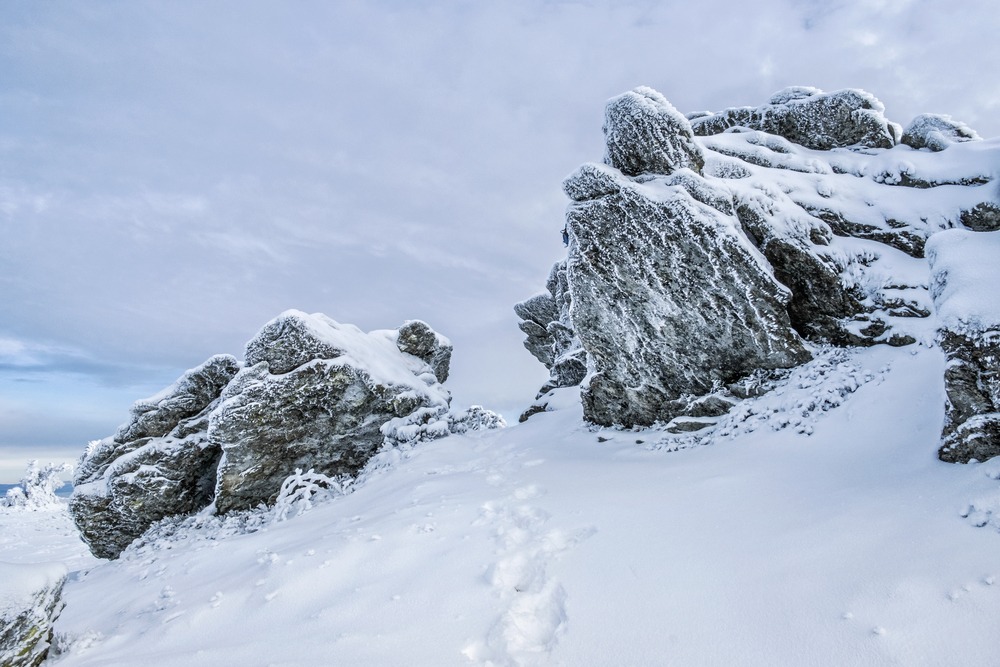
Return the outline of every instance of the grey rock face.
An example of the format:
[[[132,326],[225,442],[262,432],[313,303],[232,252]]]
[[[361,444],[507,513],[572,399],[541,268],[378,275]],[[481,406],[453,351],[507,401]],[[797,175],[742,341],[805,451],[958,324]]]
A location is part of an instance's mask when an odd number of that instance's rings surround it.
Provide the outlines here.
[[[0,576],[4,581],[0,585],[0,664],[4,667],[38,667],[47,659],[52,636],[52,625],[62,608],[61,594],[65,579],[65,570],[55,574],[51,565],[8,564],[4,563],[0,565]],[[14,586],[21,590],[11,591],[3,590],[8,586]]]
[[[330,476],[355,474],[379,448],[383,440],[380,428],[388,418],[410,414],[418,405],[417,401],[400,396],[403,392],[375,382],[360,368],[327,360],[318,360],[281,375],[271,375],[263,364],[246,369],[227,387],[222,404],[212,415],[210,431],[211,442],[225,453],[219,466],[215,497],[217,511],[223,513],[236,509],[249,509],[261,503],[272,504],[282,481],[297,469],[309,469]]]
[[[948,360],[944,376],[947,395],[946,417],[939,457],[942,461],[966,463],[972,460],[985,461],[1000,454],[1000,343],[995,336],[972,336],[945,330],[941,332],[940,343]]]
[[[208,415],[215,407],[222,390],[239,370],[240,362],[228,355],[218,355],[186,373],[160,396],[135,403],[130,421],[120,427],[115,436],[101,441],[85,456],[77,470],[69,509],[85,541],[97,557],[114,558],[151,525],[164,517],[195,512],[211,503],[215,481],[215,466],[222,451],[208,441]]]
[[[695,143],[690,123],[659,92],[647,87],[639,87],[609,101],[606,107],[604,130],[606,145],[605,163],[627,175],[634,176],[644,173],[670,174],[679,169],[687,168],[699,173],[705,163],[700,147]]]
[[[566,261],[555,263],[552,269],[546,287],[549,293],[538,295],[515,305],[515,311],[522,320],[519,327],[528,336],[523,345],[550,370],[550,379],[539,389],[539,397],[554,388],[578,385],[587,374],[587,360],[586,353],[572,327],[570,316],[571,296],[566,274]]]
[[[797,87],[775,93],[768,104],[758,107],[741,107],[727,109],[715,114],[701,116],[690,120],[695,135],[704,136],[721,133],[732,127],[743,127],[775,134],[807,148],[822,150],[841,147],[889,148],[896,144],[898,127],[891,123],[883,116],[884,106],[873,96],[865,91],[849,89],[826,93],[813,88]]]
[[[967,210],[960,213],[960,222],[966,227],[974,231],[987,232],[1000,230],[1000,204],[992,202],[982,202]]]
[[[450,342],[421,321],[410,321],[399,329],[366,333],[322,316],[289,311],[267,323],[247,346],[246,358],[254,364],[243,369],[233,356],[221,355],[188,372],[157,397],[136,403],[130,420],[114,436],[94,444],[79,466],[69,510],[95,556],[113,559],[160,518],[190,514],[213,504],[220,513],[273,503],[284,479],[299,468],[333,476],[355,474],[384,443],[416,442],[459,432],[504,426],[501,416],[478,407],[456,415],[449,412],[450,395],[439,382],[447,377],[452,348]]]
[[[963,123],[953,120],[949,115],[933,114],[923,114],[915,117],[902,133],[901,143],[908,145],[915,149],[925,148],[937,152],[944,150],[953,143],[980,140],[980,135]]]
[[[701,203],[713,189],[692,172],[638,183],[597,165],[588,165],[570,178],[565,189],[579,198],[568,210],[567,221],[571,234],[567,274],[573,297],[570,311],[573,327],[587,352],[593,371],[583,394],[585,417],[596,424],[646,425],[673,418],[683,411],[683,396],[708,394],[714,385],[730,383],[758,369],[787,368],[811,358],[790,325],[785,306],[789,297],[741,234],[736,216]],[[615,177],[618,191],[609,194],[605,183]],[[588,182],[601,182],[601,187],[588,192]],[[604,178],[593,179],[594,170],[605,170]]]
[[[397,345],[400,351],[414,356],[424,361],[431,367],[438,382],[445,382],[448,378],[453,347],[448,340],[436,332],[424,322],[417,320],[412,320],[403,325],[398,331]]]

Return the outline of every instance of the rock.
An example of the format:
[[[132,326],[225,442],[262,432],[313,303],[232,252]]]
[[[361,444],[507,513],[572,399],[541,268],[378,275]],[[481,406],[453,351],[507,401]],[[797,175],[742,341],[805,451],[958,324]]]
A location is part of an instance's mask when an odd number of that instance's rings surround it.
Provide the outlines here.
[[[215,467],[222,449],[210,443],[208,436],[208,415],[216,406],[222,390],[240,369],[240,363],[230,355],[219,355],[211,358],[200,366],[187,372],[171,386],[153,398],[139,401],[133,406],[131,419],[114,436],[95,443],[84,457],[76,473],[69,510],[85,541],[97,557],[115,558],[153,523],[166,517],[197,512],[211,503],[215,484]]]
[[[702,151],[695,141],[690,122],[681,114],[658,92],[648,87],[640,87],[610,100],[606,105],[604,129],[606,144],[605,163],[627,175],[634,176],[644,173],[669,174],[677,170],[686,168],[700,173],[704,163]]]
[[[989,287],[1000,282],[1000,267],[995,260],[1000,254],[1000,232],[976,232],[954,229],[936,234],[927,244],[931,268],[931,291],[939,324],[938,341],[947,359],[944,376],[947,398],[939,459],[944,461],[966,463],[973,460],[984,461],[1000,454],[1000,302]]]
[[[569,313],[572,301],[566,275],[566,264],[565,261],[554,264],[546,286],[549,293],[534,296],[523,302],[516,304],[514,310],[522,320],[519,327],[528,336],[523,345],[550,370],[550,378],[540,389],[536,398],[540,397],[555,388],[578,385],[587,374],[587,357],[578,337],[573,330]],[[597,171],[609,168],[598,165],[594,165]]]
[[[811,251],[805,241],[783,233],[771,224],[767,208],[768,202],[759,198],[739,198],[735,208],[738,219],[749,237],[771,264],[776,278],[792,292],[787,308],[791,325],[803,337],[809,340],[839,344],[860,344],[865,342],[863,337],[853,333],[845,326],[845,320],[863,312],[864,308],[845,288],[836,272]]]
[[[890,148],[897,143],[898,128],[883,116],[884,105],[872,95],[862,90],[848,89],[827,93],[814,88],[796,87],[777,92],[768,104],[758,107],[746,107],[730,108],[714,114],[697,117],[690,121],[694,134],[701,136],[718,134],[736,126],[768,132],[810,149],[825,150],[840,147]]]
[[[922,114],[915,117],[902,133],[901,142],[915,149],[927,148],[932,151],[937,152],[944,150],[953,143],[981,140],[980,136],[972,129],[963,123],[953,120],[949,115],[933,114]]]
[[[398,330],[397,345],[400,351],[414,356],[426,362],[431,368],[438,381],[442,383],[446,381],[449,375],[451,355],[453,351],[453,347],[448,339],[434,331],[425,323],[419,320],[411,320],[406,323]]]
[[[61,563],[23,564],[0,563],[0,664],[4,667],[38,667],[47,659],[52,637],[52,625],[62,608],[61,592],[66,576],[66,569]]]
[[[585,418],[597,424],[646,425],[671,419],[683,412],[682,396],[707,394],[715,384],[731,383],[759,368],[787,368],[811,358],[792,328],[785,308],[790,294],[773,279],[767,266],[744,237],[735,216],[702,203],[713,187],[689,170],[678,174],[636,182],[619,173],[616,177],[617,191],[576,201],[568,209],[567,222],[571,235],[566,271],[572,299],[572,329],[580,339],[594,370],[583,393]],[[565,187],[567,192],[585,192],[575,173]],[[602,167],[590,165],[577,172],[582,180],[592,180],[591,174]]]
[[[988,232],[1000,230],[1000,205],[992,202],[981,202],[973,207],[960,213],[960,222],[966,227],[974,231],[981,232]]]
[[[947,396],[946,416],[939,456],[942,461],[966,463],[972,460],[984,461],[1000,454],[1000,342],[994,337],[973,337],[944,330],[939,341],[948,361],[945,370],[944,379]]]
[[[265,325],[246,347],[246,368],[230,355],[219,355],[187,373],[156,397],[135,403],[130,420],[112,437],[93,443],[77,471],[70,512],[95,556],[113,559],[154,523],[166,517],[190,515],[212,505],[219,514],[273,503],[285,479],[299,469],[329,476],[354,476],[381,447],[421,441],[458,432],[504,427],[503,417],[477,406],[462,412],[450,412],[450,395],[440,383],[447,377],[452,349],[450,342],[423,322],[414,319],[397,330],[365,332],[318,314],[287,311]]]
[[[267,349],[275,331],[286,331],[291,341],[278,340],[280,375],[271,372],[267,358],[242,370],[223,391],[220,404],[210,417],[209,440],[222,451],[215,491],[216,510],[221,513],[273,503],[283,480],[299,468],[330,476],[355,475],[384,442],[383,428],[390,420],[405,418],[416,413],[436,423],[444,419],[442,436],[448,432],[446,418],[450,396],[436,380],[429,363],[419,356],[440,360],[451,349],[423,322],[411,322],[398,331],[376,331],[367,334],[350,325],[341,324],[323,316],[290,311],[266,325],[247,346],[247,362],[261,358],[254,351]],[[316,356],[337,351],[333,358]],[[291,359],[300,365],[290,369]]]

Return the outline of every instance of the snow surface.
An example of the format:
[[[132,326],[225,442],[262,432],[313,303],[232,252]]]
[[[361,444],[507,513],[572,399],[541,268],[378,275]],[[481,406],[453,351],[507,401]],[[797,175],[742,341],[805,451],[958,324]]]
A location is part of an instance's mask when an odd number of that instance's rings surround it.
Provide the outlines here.
[[[993,329],[1000,329],[1000,232],[976,232],[955,229],[937,234],[929,240],[927,250],[933,276],[932,293],[938,318],[941,324],[952,331],[974,335]]]
[[[2,560],[15,560],[7,530],[22,531],[20,562],[51,559],[61,548],[75,574],[65,586],[66,607],[55,626],[60,654],[48,662],[63,667],[134,665],[768,665],[995,665],[1000,613],[1000,461],[957,466],[935,459],[943,416],[943,356],[937,347],[877,348],[828,352],[788,375],[769,393],[734,407],[735,422],[720,422],[706,447],[682,434],[586,428],[575,390],[557,390],[547,411],[508,429],[459,435],[383,453],[348,493],[315,503],[311,510],[282,522],[267,514],[189,520],[184,531],[162,530],[112,563],[81,559],[79,539],[53,522],[49,547],[37,550],[28,513],[3,513]]]

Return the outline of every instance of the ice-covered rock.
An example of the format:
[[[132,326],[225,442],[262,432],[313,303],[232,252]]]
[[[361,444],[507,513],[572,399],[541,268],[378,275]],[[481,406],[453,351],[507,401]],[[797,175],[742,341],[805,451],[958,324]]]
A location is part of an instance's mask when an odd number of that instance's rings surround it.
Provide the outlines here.
[[[572,294],[571,321],[593,368],[583,392],[585,418],[597,424],[645,425],[672,419],[683,410],[685,394],[706,394],[716,385],[733,382],[759,368],[787,368],[811,358],[792,329],[785,308],[790,294],[774,280],[764,259],[745,238],[726,194],[689,170],[636,182],[608,166],[586,165],[568,179],[566,188],[575,198],[566,215],[570,237],[567,277]],[[587,192],[586,183],[603,182],[599,190]],[[614,180],[616,191],[608,192],[604,183]]]
[[[926,148],[936,152],[944,150],[953,143],[981,140],[977,132],[963,123],[952,119],[950,115],[934,114],[922,114],[915,117],[902,133],[901,142],[915,149]]]
[[[704,136],[722,133],[730,128],[739,127],[762,131],[783,137],[796,144],[813,149],[826,150],[839,147],[889,148],[898,143],[900,131],[898,125],[889,122],[884,116],[884,105],[872,95],[862,90],[848,89],[826,93],[814,88],[794,87],[777,92],[766,105],[755,107],[736,107],[692,119],[691,124],[696,135]]]
[[[154,523],[168,516],[189,515],[211,505],[221,513],[273,503],[283,481],[298,468],[333,477],[355,475],[383,445],[410,443],[458,432],[504,426],[502,417],[480,407],[461,412],[450,412],[450,395],[440,382],[447,378],[452,348],[450,341],[417,319],[397,329],[366,333],[321,315],[289,310],[265,325],[246,347],[245,366],[229,355],[219,355],[187,373],[156,397],[135,403],[130,420],[112,437],[92,443],[77,472],[70,511],[95,556],[114,558]]]
[[[216,406],[221,393],[240,368],[239,362],[230,355],[219,355],[188,371],[172,385],[154,397],[136,402],[129,421],[122,425],[114,436],[92,443],[77,469],[70,511],[84,539],[97,557],[113,558],[153,523],[165,517],[196,512],[212,502],[215,482],[215,468],[222,450],[208,439],[208,416]]]
[[[630,176],[646,173],[669,174],[684,167],[700,173],[704,162],[701,150],[694,139],[690,123],[659,92],[647,87],[639,87],[609,101],[605,112],[604,131],[606,143],[605,163]]]
[[[66,576],[66,567],[59,563],[20,564],[0,563],[0,664],[4,667],[38,667],[46,660],[52,637],[52,625],[62,607],[61,592]]]
[[[939,342],[947,357],[944,381],[947,394],[946,415],[939,458],[951,462],[983,461],[1000,454],[1000,299],[995,288],[1000,282],[1000,232],[980,233],[963,230],[950,230],[934,236],[928,244],[932,273],[932,293],[939,320]]]

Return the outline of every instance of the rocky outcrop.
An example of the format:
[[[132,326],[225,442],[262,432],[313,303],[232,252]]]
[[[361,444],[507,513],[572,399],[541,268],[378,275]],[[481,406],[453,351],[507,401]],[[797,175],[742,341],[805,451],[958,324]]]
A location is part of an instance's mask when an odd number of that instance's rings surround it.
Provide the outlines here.
[[[922,114],[915,117],[902,133],[901,142],[915,149],[925,148],[937,152],[944,150],[953,143],[981,140],[977,132],[963,123],[953,120],[949,115],[933,114]]]
[[[196,512],[210,504],[214,495],[215,467],[223,451],[208,438],[208,417],[218,404],[219,395],[240,369],[240,363],[232,356],[220,355],[187,372],[174,384],[156,396],[138,402],[133,406],[130,420],[121,426],[114,436],[92,444],[77,470],[69,508],[85,542],[97,557],[113,558],[153,523],[165,517]]]
[[[61,594],[66,575],[66,568],[60,564],[20,564],[0,563],[0,664],[4,667],[39,667],[47,658],[52,637],[52,625],[62,608]]]
[[[608,101],[605,124],[605,165],[586,164],[563,183],[571,203],[567,212],[568,258],[554,269],[544,293],[515,306],[527,339],[524,345],[550,369],[550,378],[523,419],[546,408],[546,391],[582,380],[586,418],[597,423],[640,424],[687,416],[686,429],[700,424],[692,406],[715,389],[725,402],[737,394],[733,381],[753,371],[785,368],[809,358],[802,341],[843,346],[886,344],[897,346],[929,339],[928,327],[918,323],[931,313],[924,261],[925,243],[935,232],[961,224],[980,230],[1000,227],[990,188],[974,189],[992,182],[992,162],[969,151],[970,161],[957,160],[942,168],[928,152],[897,146],[902,129],[884,117],[881,102],[862,90],[828,92],[798,87],[780,91],[765,105],[682,116],[657,92],[642,87]],[[561,372],[560,361],[571,358],[573,373]],[[954,126],[951,136],[959,147],[962,131]],[[953,197],[955,186],[971,188]]]
[[[95,556],[114,558],[153,524],[166,517],[191,514],[213,505],[221,513],[273,503],[283,480],[300,468],[329,476],[355,475],[381,446],[429,439],[456,432],[504,426],[501,417],[480,407],[456,414],[449,410],[450,395],[440,382],[447,378],[452,348],[450,342],[421,321],[412,320],[399,329],[366,333],[320,315],[288,311],[265,325],[246,347],[245,366],[229,355],[217,356],[185,374],[163,393],[134,405],[131,418],[114,436],[92,444],[78,469],[69,510]]]
[[[565,190],[575,198],[566,215],[571,238],[566,270],[573,297],[569,316],[593,367],[583,394],[585,418],[597,424],[646,425],[671,419],[682,412],[684,395],[708,393],[715,385],[733,382],[759,368],[788,368],[811,358],[792,329],[785,308],[790,294],[774,280],[765,263],[743,236],[727,195],[690,171],[636,182],[608,166],[586,165],[568,179]]]
[[[898,143],[900,132],[898,125],[889,122],[884,116],[884,105],[872,95],[862,90],[848,89],[826,93],[811,87],[791,87],[778,92],[764,106],[730,108],[717,113],[700,115],[690,120],[694,133],[701,136],[717,134],[734,127],[742,127],[780,136],[794,143],[810,149],[825,150],[841,147],[889,148]]]
[[[979,233],[962,230],[950,230],[934,236],[928,245],[932,274],[932,293],[940,327],[938,341],[947,358],[944,379],[947,399],[939,458],[944,461],[966,463],[974,460],[983,461],[1000,455],[1000,305],[991,286],[1000,283],[1000,270],[995,259],[1000,255],[1000,232]]]

